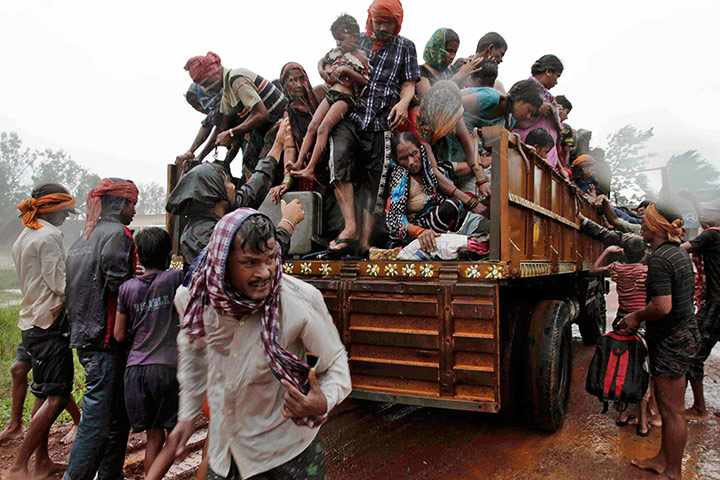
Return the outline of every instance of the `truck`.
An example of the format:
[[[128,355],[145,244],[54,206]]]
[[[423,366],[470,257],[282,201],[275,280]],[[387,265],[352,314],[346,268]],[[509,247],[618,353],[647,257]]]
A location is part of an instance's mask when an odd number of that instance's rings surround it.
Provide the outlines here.
[[[569,396],[572,365],[572,324],[577,324],[584,343],[594,343],[605,330],[605,303],[606,283],[602,277],[588,273],[589,267],[602,250],[601,242],[582,233],[575,213],[579,210],[586,218],[599,222],[599,213],[573,187],[513,134],[501,127],[482,128],[482,142],[492,155],[489,254],[483,261],[450,261],[326,260],[286,259],[283,264],[284,274],[294,275],[320,289],[348,353],[354,398],[374,401],[491,413],[546,431],[555,431],[562,425]],[[169,181],[177,176],[170,167]]]

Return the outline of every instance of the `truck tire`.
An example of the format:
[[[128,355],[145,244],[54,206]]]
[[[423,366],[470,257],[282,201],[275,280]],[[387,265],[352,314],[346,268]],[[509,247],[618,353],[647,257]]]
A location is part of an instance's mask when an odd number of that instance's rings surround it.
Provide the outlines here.
[[[572,353],[570,309],[565,302],[558,300],[541,300],[535,305],[529,328],[527,342],[527,352],[524,375],[524,393],[526,420],[531,427],[541,430],[553,432],[560,428],[564,420],[569,395],[572,365]]]
[[[605,333],[606,327],[606,308],[605,291],[604,286],[605,282],[601,280],[598,284],[595,290],[595,300],[586,308],[582,308],[577,322],[584,345],[592,345],[596,344],[598,339]]]

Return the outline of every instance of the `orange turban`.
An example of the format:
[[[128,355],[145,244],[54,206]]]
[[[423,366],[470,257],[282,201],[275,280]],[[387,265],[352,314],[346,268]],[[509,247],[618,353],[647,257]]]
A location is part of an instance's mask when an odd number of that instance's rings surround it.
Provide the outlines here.
[[[84,233],[84,238],[88,238],[99,219],[102,209],[101,196],[108,195],[124,198],[133,203],[137,203],[138,199],[138,188],[133,182],[117,182],[105,177],[100,181],[95,189],[90,191],[86,199],[87,211],[86,221]]]
[[[375,34],[372,22],[373,18],[377,21],[381,17],[394,19],[396,23],[397,27],[394,33],[395,36],[398,35],[401,29],[403,18],[403,9],[400,0],[375,0],[369,8],[368,11],[368,16],[366,24],[366,36],[375,39]],[[382,42],[374,40],[373,47],[373,51],[377,50]]]
[[[39,213],[51,213],[63,210],[74,210],[76,200],[73,196],[63,193],[54,193],[35,198],[30,198],[20,203],[17,207],[22,214],[21,218],[24,226],[34,229],[39,229],[43,226],[37,221],[36,216]]]
[[[572,167],[574,167],[584,165],[590,165],[595,163],[596,161],[592,156],[586,154],[582,155],[581,155],[575,159],[572,163]]]
[[[220,57],[216,54],[212,52],[208,52],[206,56],[196,56],[189,59],[186,63],[184,69],[188,71],[193,81],[193,82],[201,84],[211,74],[216,70],[222,67]]]
[[[684,221],[681,219],[677,219],[670,223],[663,215],[659,213],[655,206],[655,203],[651,203],[646,209],[643,218],[643,226],[657,235],[665,237],[671,242],[680,243],[682,239]]]

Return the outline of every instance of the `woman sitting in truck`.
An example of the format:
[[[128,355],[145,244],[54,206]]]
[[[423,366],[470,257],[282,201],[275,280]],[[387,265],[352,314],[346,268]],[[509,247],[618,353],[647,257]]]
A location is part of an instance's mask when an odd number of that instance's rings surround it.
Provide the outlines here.
[[[423,143],[410,132],[403,132],[393,137],[392,150],[394,159],[390,182],[390,194],[387,200],[386,211],[386,222],[390,236],[394,244],[404,245],[417,238],[423,250],[432,251],[436,248],[435,239],[439,234],[458,230],[462,224],[467,212],[483,213],[486,209],[473,194],[463,192],[456,187],[449,178],[450,173],[446,162],[436,163],[428,144]]]

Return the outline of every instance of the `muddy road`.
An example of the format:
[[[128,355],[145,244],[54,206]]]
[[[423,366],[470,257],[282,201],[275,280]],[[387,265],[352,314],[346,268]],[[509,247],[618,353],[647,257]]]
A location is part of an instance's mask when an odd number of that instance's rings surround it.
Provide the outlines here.
[[[327,451],[327,471],[329,480],[482,479],[650,479],[659,477],[639,470],[629,465],[632,458],[649,456],[655,453],[660,443],[660,429],[652,429],[648,438],[637,437],[634,425],[616,427],[614,413],[600,415],[601,403],[584,392],[585,374],[595,347],[582,346],[576,333],[571,394],[565,424],[554,435],[501,424],[491,415],[369,402],[349,399],[339,406],[321,432]],[[720,417],[713,415],[709,420],[688,422],[689,439],[684,462],[686,479],[720,479]],[[708,405],[712,412],[720,412],[720,347],[716,347],[707,367],[705,384]],[[133,434],[124,472],[129,479],[142,479],[143,436]],[[51,455],[55,461],[66,462],[70,447],[59,443],[69,426],[59,426],[51,437]],[[168,477],[176,480],[191,478],[200,458],[199,451],[193,457],[172,469]],[[14,456],[19,440],[0,446],[0,472],[4,472]],[[608,312],[614,313],[617,307],[615,295],[608,295]],[[204,431],[200,430],[195,441],[199,450]],[[691,393],[686,401],[690,405]]]

